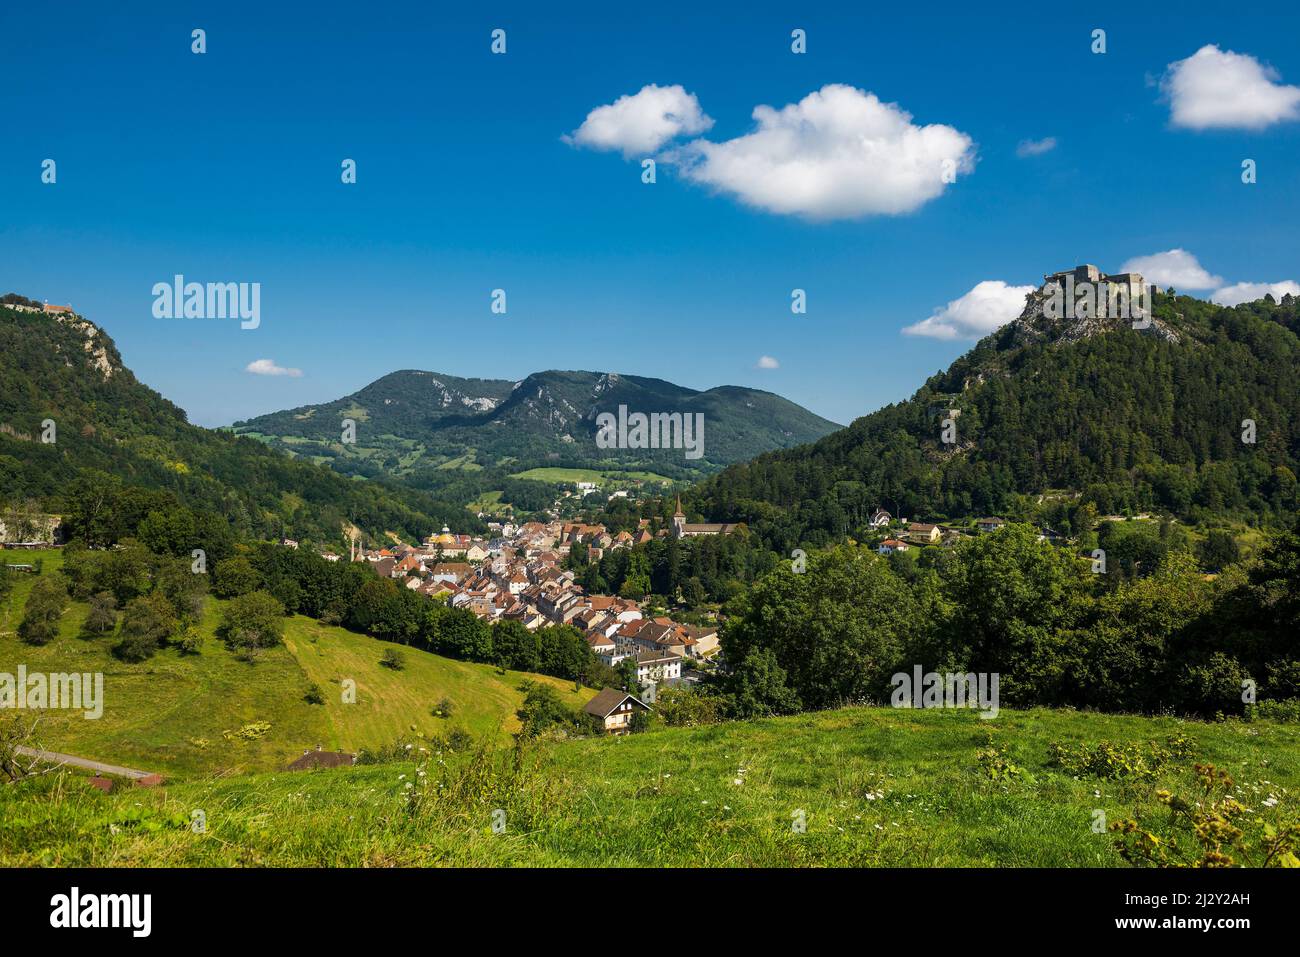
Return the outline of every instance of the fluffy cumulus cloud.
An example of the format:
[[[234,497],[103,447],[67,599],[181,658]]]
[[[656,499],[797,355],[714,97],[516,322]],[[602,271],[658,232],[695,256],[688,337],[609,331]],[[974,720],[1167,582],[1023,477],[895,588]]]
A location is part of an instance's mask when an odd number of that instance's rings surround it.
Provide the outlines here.
[[[273,359],[263,358],[252,361],[246,366],[245,371],[251,374],[263,376],[285,376],[297,378],[303,376],[302,369],[284,367],[277,364]]]
[[[1261,299],[1267,294],[1271,294],[1276,301],[1285,295],[1300,296],[1300,284],[1292,279],[1273,283],[1255,283],[1243,282],[1217,289],[1210,297],[1213,302],[1227,306],[1232,306]]]
[[[580,127],[562,139],[572,145],[601,150],[619,150],[627,157],[653,152],[671,139],[684,135],[695,135],[711,129],[714,121],[703,112],[695,95],[689,93],[680,85],[663,87],[651,83],[635,94],[621,96],[614,103],[597,107],[590,112]]]
[[[980,338],[1019,316],[1023,310],[1026,296],[1033,290],[1034,286],[1011,286],[1000,280],[986,280],[979,283],[964,295],[935,310],[931,316],[902,330],[905,334],[949,340]]]
[[[762,355],[757,362],[755,368],[763,370],[771,370],[779,368],[779,363],[777,359],[767,355]]]
[[[1016,155],[1022,158],[1041,155],[1051,151],[1057,146],[1057,140],[1053,137],[1047,137],[1039,140],[1023,140],[1017,145]]]
[[[764,105],[754,108],[755,131],[720,143],[698,138],[664,157],[680,165],[684,176],[765,211],[822,220],[908,213],[940,195],[957,174],[970,173],[975,162],[972,138],[948,125],[915,125],[910,115],[895,104],[883,103],[873,94],[845,85],[831,84],[779,109]]]
[[[1161,82],[1161,90],[1170,102],[1172,125],[1199,130],[1221,128],[1259,130],[1279,122],[1300,119],[1300,88],[1282,84],[1278,73],[1249,55],[1220,50],[1216,45],[1206,45],[1186,59],[1169,64]]]
[[[1123,263],[1119,272],[1135,272],[1140,274],[1148,281],[1162,287],[1171,287],[1177,290],[1198,290],[1215,288],[1223,283],[1222,277],[1210,274],[1199,262],[1193,254],[1181,248],[1176,248],[1167,251],[1131,258]]]

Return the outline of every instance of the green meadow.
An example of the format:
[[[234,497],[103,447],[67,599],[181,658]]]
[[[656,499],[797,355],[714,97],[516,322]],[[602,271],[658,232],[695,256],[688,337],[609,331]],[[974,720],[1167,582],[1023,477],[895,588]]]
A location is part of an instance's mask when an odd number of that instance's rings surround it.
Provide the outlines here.
[[[71,772],[49,775],[0,789],[0,861],[9,864],[117,866],[259,865],[268,866],[1125,866],[1110,834],[1093,830],[1098,810],[1112,821],[1141,811],[1157,830],[1168,813],[1155,802],[1160,788],[1187,793],[1192,761],[1209,761],[1231,773],[1238,797],[1262,815],[1290,814],[1300,782],[1300,727],[1266,723],[1211,723],[1048,710],[1004,711],[991,723],[970,712],[853,708],[779,719],[653,731],[628,737],[544,742],[517,754],[508,748],[465,754],[431,752],[416,761],[338,769],[187,780],[155,790],[129,789],[103,796]],[[1173,737],[1186,739],[1193,753],[1150,776],[1116,779],[1069,773],[1052,761],[1052,745],[1126,741],[1141,750]],[[207,827],[199,834],[189,825],[199,810]]]
[[[614,481],[635,481],[671,483],[672,479],[649,471],[637,470],[622,471],[616,470],[599,470],[588,468],[546,467],[537,467],[513,474],[512,478],[558,483],[591,482],[601,486]]]
[[[103,673],[105,702],[102,717],[88,721],[81,712],[43,711],[36,737],[45,749],[178,777],[277,770],[309,748],[354,751],[392,746],[398,738],[421,734],[433,738],[457,729],[506,741],[519,726],[515,712],[524,697],[517,687],[526,679],[550,683],[570,707],[578,708],[595,692],[552,677],[500,671],[489,665],[457,661],[412,648],[400,648],[406,666],[398,671],[379,665],[383,652],[396,646],[299,616],[286,619],[284,646],[266,650],[254,664],[235,657],[215,635],[223,603],[209,597],[200,629],[206,637],[200,655],[187,655],[169,646],[144,663],[128,664],[111,655],[115,637],[85,638],[80,632],[88,607],[73,601],[61,621],[59,638],[44,647],[22,644],[14,633],[34,576],[23,576],[7,602],[0,601],[0,671],[14,674],[21,663],[30,672]],[[59,566],[60,554],[53,550],[24,559],[42,558],[46,574]],[[343,681],[355,682],[355,702],[344,704]],[[310,704],[306,695],[313,684],[322,691],[323,704]],[[451,703],[451,717],[434,716],[434,708],[444,701]],[[262,733],[238,734],[243,728],[269,724]]]

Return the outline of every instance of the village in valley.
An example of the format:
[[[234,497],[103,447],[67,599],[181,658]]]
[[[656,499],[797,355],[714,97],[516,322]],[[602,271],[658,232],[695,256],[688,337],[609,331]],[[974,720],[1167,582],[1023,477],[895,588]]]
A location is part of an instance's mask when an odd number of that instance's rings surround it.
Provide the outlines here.
[[[456,532],[446,525],[417,544],[394,541],[381,547],[362,547],[353,538],[346,561],[366,563],[377,575],[401,582],[406,588],[453,608],[468,610],[488,624],[511,620],[530,630],[565,624],[580,631],[598,661],[613,669],[634,669],[640,697],[614,688],[603,689],[584,709],[614,735],[630,732],[632,711],[650,710],[658,689],[695,684],[706,674],[723,667],[719,638],[722,622],[717,616],[702,624],[682,622],[626,596],[588,593],[567,559],[574,548],[583,548],[588,561],[597,562],[610,550],[627,549],[659,539],[730,535],[744,526],[733,523],[689,523],[678,498],[670,525],[652,531],[652,520],[641,517],[636,533],[625,530],[613,534],[604,524],[584,522],[581,503],[601,490],[595,483],[577,482],[573,491],[566,490],[550,513],[575,513],[572,517],[517,522],[506,516],[484,514],[490,535],[480,537]],[[965,537],[998,531],[1008,523],[1001,517],[980,518],[966,527],[908,521],[877,507],[866,524],[876,539],[873,549],[882,557],[928,547],[949,547]],[[1060,544],[1062,536],[1043,526],[1038,539]],[[320,555],[331,562],[345,557],[328,550]],[[609,495],[610,501],[629,498],[627,489]],[[286,538],[280,544],[297,549],[300,543]]]
[[[719,650],[719,624],[685,624],[665,615],[655,615],[640,602],[624,597],[587,593],[565,561],[574,546],[585,546],[588,559],[597,562],[608,550],[628,548],[670,535],[679,538],[731,534],[738,526],[731,524],[686,523],[679,500],[671,527],[651,533],[649,519],[641,519],[638,531],[610,534],[605,525],[563,520],[516,522],[498,519],[487,522],[491,537],[474,537],[452,531],[447,525],[418,544],[396,543],[378,548],[351,547],[348,560],[367,563],[377,575],[402,581],[405,587],[452,607],[465,609],[487,622],[515,621],[532,631],[551,625],[568,625],[580,630],[599,662],[616,669],[631,661],[645,700],[608,688],[589,702],[586,711],[604,722],[610,733],[627,733],[632,709],[646,710],[657,688],[693,683],[714,667]],[[591,483],[578,483],[577,499],[595,490]],[[333,552],[321,552],[328,561],[344,560]],[[299,543],[285,538],[281,544],[296,548]]]

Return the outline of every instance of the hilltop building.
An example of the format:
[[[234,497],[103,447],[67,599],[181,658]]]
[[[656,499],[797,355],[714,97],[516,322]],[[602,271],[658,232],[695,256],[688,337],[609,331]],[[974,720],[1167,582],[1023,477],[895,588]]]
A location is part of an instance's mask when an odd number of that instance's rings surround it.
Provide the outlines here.
[[[672,534],[674,538],[721,535],[731,534],[738,527],[738,523],[687,523],[680,505],[680,496],[677,496],[676,509],[672,519]]]

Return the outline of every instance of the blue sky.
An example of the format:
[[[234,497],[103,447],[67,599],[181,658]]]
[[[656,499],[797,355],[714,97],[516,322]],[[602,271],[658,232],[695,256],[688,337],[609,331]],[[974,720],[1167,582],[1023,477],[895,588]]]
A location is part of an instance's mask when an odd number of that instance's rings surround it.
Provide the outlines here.
[[[1300,276],[1294,227],[1300,207],[1300,129],[1286,89],[1300,83],[1299,16],[1282,5],[1235,5],[1229,15],[1097,2],[1054,13],[1037,4],[995,13],[929,3],[896,10],[861,4],[809,13],[801,3],[668,8],[658,5],[498,5],[488,10],[426,4],[305,4],[295,13],[270,3],[7,4],[0,14],[6,73],[0,89],[0,290],[66,303],[107,329],[138,376],[208,426],[345,394],[394,369],[419,368],[466,376],[516,378],[546,368],[608,370],[659,377],[697,388],[735,383],[773,390],[841,423],[905,396],[972,343],[902,333],[987,280],[1020,286],[1084,260],[1114,272],[1130,258],[1183,249],[1221,284],[1279,282]],[[972,164],[937,196],[900,215],[817,217],[759,209],[739,190],[690,176],[688,166],[661,161],[655,185],[641,183],[639,158],[563,141],[597,108],[651,85],[681,85],[714,124],[647,153],[652,156],[701,138],[719,144],[753,132],[755,106],[783,107],[835,83],[898,105],[918,127],[939,123],[969,138]],[[1211,44],[1267,66],[1276,96],[1250,126],[1221,120],[1176,122],[1165,71]],[[261,327],[243,331],[235,321],[155,319],[151,287],[179,272],[191,280],[261,282]],[[261,358],[303,374],[259,377],[244,370]],[[490,290],[507,290],[508,314],[491,314]],[[808,313],[790,314],[791,289],[807,290]],[[342,159],[357,160],[358,183],[340,183]],[[507,54],[490,53],[490,32],[507,30]],[[790,52],[793,28],[807,30],[807,54]],[[1023,157],[1017,146],[1051,138],[1055,147]],[[1106,29],[1107,53],[1090,52],[1092,29]],[[207,30],[207,53],[190,52],[194,27]],[[1241,183],[1242,160],[1256,160],[1258,183]],[[43,159],[57,160],[57,183],[41,183]]]

